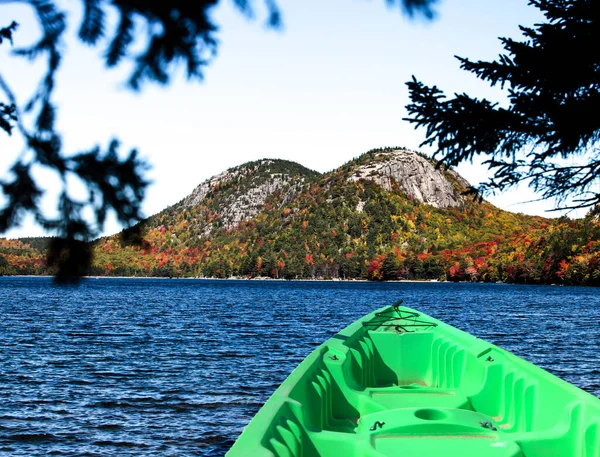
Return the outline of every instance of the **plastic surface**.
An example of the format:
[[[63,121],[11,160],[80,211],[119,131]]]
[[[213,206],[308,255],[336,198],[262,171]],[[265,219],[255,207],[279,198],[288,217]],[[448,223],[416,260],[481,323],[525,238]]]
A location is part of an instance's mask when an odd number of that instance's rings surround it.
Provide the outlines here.
[[[428,456],[561,457],[600,457],[600,399],[489,343],[406,307],[386,307],[371,313],[343,330],[320,346],[296,368],[260,410],[225,457],[424,457]]]

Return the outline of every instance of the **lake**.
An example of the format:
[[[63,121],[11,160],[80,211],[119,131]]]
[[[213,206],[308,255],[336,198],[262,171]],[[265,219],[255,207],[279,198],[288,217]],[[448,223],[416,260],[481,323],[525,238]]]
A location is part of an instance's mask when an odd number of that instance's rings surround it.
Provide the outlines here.
[[[486,284],[247,281],[140,279],[85,279],[80,286],[56,288],[49,278],[1,278],[0,283],[0,456],[222,456],[263,403],[293,369],[314,348],[342,328],[372,310],[403,298],[405,304],[507,349],[591,393],[600,397],[600,290],[592,288]]]

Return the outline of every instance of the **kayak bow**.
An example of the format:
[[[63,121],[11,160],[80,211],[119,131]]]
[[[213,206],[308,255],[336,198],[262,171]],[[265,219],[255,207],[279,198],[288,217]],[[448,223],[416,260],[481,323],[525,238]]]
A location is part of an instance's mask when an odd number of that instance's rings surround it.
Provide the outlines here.
[[[355,322],[321,345],[296,368],[258,412],[228,453],[226,457],[422,457],[426,456],[521,457],[600,457],[600,399],[589,394],[500,348],[416,311],[398,304],[376,311]]]

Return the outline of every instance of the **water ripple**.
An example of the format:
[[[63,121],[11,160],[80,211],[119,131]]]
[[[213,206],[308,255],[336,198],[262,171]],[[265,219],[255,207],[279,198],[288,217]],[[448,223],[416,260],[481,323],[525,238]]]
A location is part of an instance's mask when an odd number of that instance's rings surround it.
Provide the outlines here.
[[[408,305],[501,346],[600,397],[600,295],[596,289],[585,288],[431,283],[348,283],[110,279],[88,279],[78,287],[56,288],[48,278],[0,278],[0,310],[3,320],[0,335],[0,456],[138,456],[145,455],[221,457],[267,398],[307,354],[341,328],[374,309],[402,298]]]

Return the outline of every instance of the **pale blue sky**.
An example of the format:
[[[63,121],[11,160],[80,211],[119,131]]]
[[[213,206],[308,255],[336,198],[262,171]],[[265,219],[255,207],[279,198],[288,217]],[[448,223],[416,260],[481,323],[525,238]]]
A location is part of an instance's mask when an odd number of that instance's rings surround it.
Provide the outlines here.
[[[331,170],[372,148],[399,144],[416,150],[425,135],[402,120],[409,97],[404,83],[414,74],[426,83],[436,84],[449,93],[457,91],[502,100],[502,94],[459,69],[454,55],[492,59],[502,50],[497,36],[519,36],[518,24],[533,25],[542,16],[524,0],[441,0],[434,22],[411,21],[385,6],[385,0],[279,0],[285,26],[281,32],[266,29],[260,10],[255,21],[245,20],[231,5],[232,1],[224,0],[213,14],[221,28],[219,54],[206,70],[204,83],[187,82],[182,75],[165,88],[147,84],[140,95],[123,88],[129,65],[107,72],[100,59],[104,47],[86,48],[75,39],[80,2],[64,1],[71,23],[66,42],[67,50],[57,83],[56,100],[60,106],[58,123],[68,151],[86,150],[98,142],[106,145],[112,136],[119,136],[125,148],[136,147],[153,165],[151,186],[143,210],[149,216],[187,196],[201,181],[232,166],[265,157],[292,160],[321,172]],[[8,46],[1,46],[1,71],[22,100],[32,92],[41,68],[8,55]],[[29,8],[11,4],[0,6],[3,22],[16,19],[22,25],[15,37],[15,46],[30,43],[39,32]],[[523,189],[491,199],[500,208],[532,214],[543,214],[553,203],[516,204],[534,198],[528,191]],[[19,137],[0,135],[0,165],[2,176],[22,146]],[[465,164],[457,170],[473,184],[486,177],[481,166]],[[10,231],[9,236],[39,235],[43,232],[28,220],[21,229]],[[39,173],[40,180],[51,189],[57,185],[51,177]],[[105,233],[119,231],[117,223],[110,222]]]

